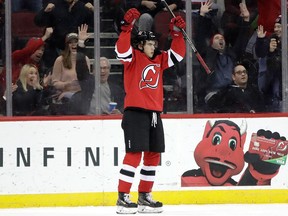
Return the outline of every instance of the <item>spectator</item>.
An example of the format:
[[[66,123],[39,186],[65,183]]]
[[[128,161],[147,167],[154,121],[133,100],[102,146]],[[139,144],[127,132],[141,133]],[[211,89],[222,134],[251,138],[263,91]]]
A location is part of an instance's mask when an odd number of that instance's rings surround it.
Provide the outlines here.
[[[101,110],[101,114],[120,114],[123,112],[124,96],[124,89],[119,86],[111,82],[109,82],[109,78],[111,66],[109,59],[105,57],[100,57],[100,71],[101,69],[100,78],[100,84]],[[96,114],[96,103],[95,92],[91,101],[90,109],[89,114]],[[116,102],[117,104],[117,109],[115,109],[110,112],[109,109],[109,103],[111,102]]]
[[[257,86],[248,83],[248,72],[244,64],[238,63],[234,68],[232,75],[232,79],[234,83],[227,88],[222,90],[218,92],[214,92],[207,95],[206,100],[208,105],[214,112],[229,113],[253,113],[260,112],[264,111],[264,104],[263,97],[262,93],[258,90]]]
[[[37,12],[41,10],[42,6],[42,1],[40,0],[12,0],[11,2],[12,12],[17,12],[23,10],[28,10],[33,12]]]
[[[221,21],[221,28],[222,26],[224,32],[224,36],[226,40],[227,45],[229,45],[234,46],[236,37],[239,33],[239,24],[241,24],[241,19],[242,17],[240,15],[241,13],[239,5],[243,0],[225,0],[225,10],[222,16]],[[246,0],[245,2],[250,14],[250,19],[253,20],[257,17],[258,14],[257,9],[257,1],[253,0]]]
[[[80,115],[84,115],[88,114],[90,106],[91,101],[95,87],[95,78],[90,72],[89,67],[87,64],[86,57],[82,52],[78,52],[77,55],[76,62],[76,66],[77,78],[79,82],[81,89],[81,91],[79,91],[72,95],[71,100],[66,104],[69,111],[69,113],[67,114]]]
[[[210,18],[205,15],[210,11],[213,4],[213,0],[209,0],[201,6],[200,11],[200,15],[197,30],[197,37],[196,43],[198,50],[202,55],[207,64],[213,73],[207,76],[207,74],[200,71],[197,75],[196,85],[195,88],[200,90],[197,92],[198,100],[205,104],[203,100],[206,95],[211,92],[219,91],[223,89],[232,84],[231,70],[233,72],[234,64],[239,60],[240,60],[245,50],[248,39],[249,20],[250,16],[245,4],[241,3],[240,4],[241,17],[243,17],[243,21],[241,25],[241,29],[238,36],[234,47],[227,46],[226,41],[223,34],[217,32],[213,34],[210,32],[212,23]],[[208,47],[206,42],[209,37],[210,39],[210,44]],[[201,87],[197,87],[198,83]]]
[[[265,98],[265,102],[267,111],[276,112],[280,111],[280,103],[282,99],[282,92],[281,94],[282,86],[282,62],[281,36],[282,32],[281,19],[281,15],[275,20],[274,29],[274,33],[268,37],[266,36],[267,32],[264,30],[263,26],[259,26],[257,32],[257,36],[255,48],[256,54],[259,59],[259,67],[258,84],[259,88],[263,93]]]
[[[86,4],[81,1],[75,0],[49,0],[44,6],[37,14],[34,20],[37,26],[44,27],[51,27],[54,29],[53,33],[51,37],[47,42],[47,46],[43,57],[46,68],[52,67],[56,59],[59,55],[65,48],[65,38],[67,34],[73,32],[77,32],[77,28],[82,24],[87,24],[89,27],[89,31],[93,29],[93,22],[94,18],[93,15],[93,11],[85,6]]]
[[[39,71],[40,64],[43,54],[45,48],[44,46],[46,41],[51,35],[54,29],[50,28],[46,28],[45,33],[42,37],[43,38],[30,38],[23,49],[14,51],[12,54],[12,83],[15,84],[18,79],[22,66],[26,64],[33,64],[37,66],[37,67]],[[5,67],[0,75],[0,81],[1,87],[0,92],[2,97],[6,87],[6,71]],[[49,77],[49,73],[47,76]],[[46,74],[44,77],[46,78]]]
[[[213,0],[213,4],[211,5],[209,9],[210,9],[204,16],[210,19],[212,24],[210,30],[211,32],[218,31],[218,29],[220,26],[221,13],[219,16],[219,8],[221,7],[221,4],[219,1],[215,0]],[[198,21],[200,14],[200,10],[202,5],[208,1],[206,0],[192,0],[192,32],[193,30],[192,39],[196,38],[195,37],[195,33],[197,26]],[[222,5],[223,3],[222,7],[225,7],[223,2]],[[223,8],[221,9],[224,10]]]
[[[65,42],[66,45],[64,50],[60,56],[56,59],[53,67],[52,78],[52,84],[57,91],[57,94],[55,98],[55,103],[63,105],[60,109],[51,111],[56,114],[87,114],[92,96],[94,88],[94,77],[90,73],[90,62],[89,58],[82,53],[77,51],[78,47],[77,46],[79,42],[83,46],[85,41],[88,37],[87,31],[89,26],[85,25],[82,25],[79,29],[79,34],[73,33],[67,34]]]
[[[18,81],[17,81],[16,85],[12,86],[13,115],[17,116],[46,115],[47,111],[44,108],[43,88],[40,84],[40,78],[37,66],[30,64],[25,64],[21,69]]]
[[[75,33],[70,33],[66,35],[66,40],[65,42],[66,46],[64,50],[60,56],[56,59],[53,67],[52,76],[52,84],[58,91],[59,89],[59,95],[57,99],[60,101],[63,97],[69,97],[76,92],[81,90],[81,88],[79,84],[77,79],[76,66],[76,60],[78,40],[78,35]],[[89,61],[88,57],[86,57],[87,65],[90,65],[90,61]]]

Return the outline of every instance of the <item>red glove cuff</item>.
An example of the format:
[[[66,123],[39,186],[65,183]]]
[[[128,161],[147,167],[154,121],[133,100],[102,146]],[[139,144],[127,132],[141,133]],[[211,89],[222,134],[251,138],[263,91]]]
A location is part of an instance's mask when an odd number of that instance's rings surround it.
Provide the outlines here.
[[[121,26],[121,30],[125,32],[132,31],[133,28],[133,24],[125,24]]]

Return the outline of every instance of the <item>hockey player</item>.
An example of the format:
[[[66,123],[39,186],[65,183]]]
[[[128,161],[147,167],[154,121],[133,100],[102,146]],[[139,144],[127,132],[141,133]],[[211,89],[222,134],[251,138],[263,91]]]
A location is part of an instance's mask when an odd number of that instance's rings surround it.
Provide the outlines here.
[[[179,62],[184,58],[186,50],[184,38],[180,29],[184,29],[186,24],[180,16],[173,18],[170,25],[172,39],[171,48],[166,51],[157,50],[157,41],[153,32],[140,31],[135,37],[135,42],[132,48],[130,41],[131,39],[131,32],[134,22],[138,19],[140,14],[137,9],[133,8],[126,12],[121,33],[116,44],[115,50],[117,57],[124,64],[124,86],[126,95],[124,102],[124,112],[122,122],[122,127],[124,131],[125,147],[126,152],[120,172],[118,187],[117,213],[122,214],[130,214],[138,212],[145,213],[158,213],[162,212],[162,202],[152,200],[151,192],[155,178],[156,168],[160,161],[160,153],[165,151],[164,134],[162,122],[160,114],[163,109],[163,71],[167,68],[172,67],[175,63]],[[143,165],[140,172],[140,182],[138,186],[138,200],[137,204],[131,201],[129,194],[134,178],[136,170],[140,163],[143,155]]]

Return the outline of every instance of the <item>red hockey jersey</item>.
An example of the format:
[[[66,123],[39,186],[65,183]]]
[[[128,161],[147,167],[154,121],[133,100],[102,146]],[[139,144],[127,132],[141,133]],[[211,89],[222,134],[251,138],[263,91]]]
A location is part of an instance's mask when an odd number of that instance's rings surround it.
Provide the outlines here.
[[[121,32],[115,47],[115,51],[117,55],[117,59],[121,60],[124,66],[124,87],[126,95],[124,101],[124,108],[132,107],[137,108],[141,108],[147,110],[162,112],[163,110],[163,71],[169,67],[174,65],[172,58],[177,60],[179,62],[184,58],[186,50],[184,38],[181,32],[174,34],[170,49],[166,51],[161,51],[161,53],[152,59],[139,50],[133,48],[130,43],[131,32]]]

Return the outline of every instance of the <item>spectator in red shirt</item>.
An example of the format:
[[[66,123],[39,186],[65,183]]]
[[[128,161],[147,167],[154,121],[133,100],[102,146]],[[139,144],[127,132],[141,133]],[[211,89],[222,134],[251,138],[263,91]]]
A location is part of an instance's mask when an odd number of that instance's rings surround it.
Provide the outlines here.
[[[36,38],[34,37],[29,39],[26,45],[23,49],[19,50],[15,50],[12,54],[12,83],[15,84],[19,76],[22,66],[26,64],[33,64],[37,66],[39,69],[41,59],[45,48],[44,47],[45,42],[51,35],[54,29],[50,28],[46,28],[45,34],[40,38]],[[2,97],[6,87],[6,70],[4,67],[3,70],[1,74],[0,75],[0,91]]]

